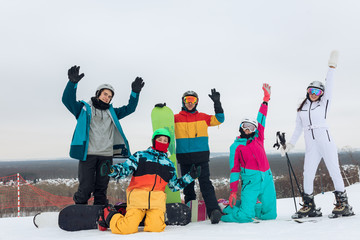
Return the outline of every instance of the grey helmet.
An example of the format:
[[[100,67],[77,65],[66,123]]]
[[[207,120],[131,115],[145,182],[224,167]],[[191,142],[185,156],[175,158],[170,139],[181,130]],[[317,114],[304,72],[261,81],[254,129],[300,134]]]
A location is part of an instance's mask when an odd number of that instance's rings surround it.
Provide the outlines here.
[[[193,96],[197,98],[198,98],[198,94],[194,91],[190,90],[188,91],[187,91],[183,94],[182,98],[184,98],[186,96]]]
[[[319,81],[314,81],[312,82],[311,82],[307,88],[307,89],[312,88],[317,88],[323,91],[325,90],[325,87],[323,83]]]
[[[110,89],[108,90],[112,91],[113,96],[114,96],[114,92],[115,92],[114,88],[109,84],[101,84],[96,90],[96,97],[99,97],[101,93],[101,90],[106,89]]]

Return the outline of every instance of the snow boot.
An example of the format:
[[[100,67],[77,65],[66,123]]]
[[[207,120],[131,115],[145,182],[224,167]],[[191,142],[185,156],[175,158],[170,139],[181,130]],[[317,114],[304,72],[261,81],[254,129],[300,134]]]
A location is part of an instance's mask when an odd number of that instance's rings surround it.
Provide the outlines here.
[[[305,192],[302,198],[303,198],[303,204],[299,204],[302,205],[302,208],[293,215],[292,216],[293,219],[296,219],[306,217],[318,217],[322,216],[322,214],[319,207],[317,210],[314,201],[314,196],[311,194],[306,194]]]
[[[108,204],[104,209],[100,210],[97,222],[98,224],[98,229],[101,231],[105,231],[106,229],[110,227],[110,223],[111,219],[112,218],[114,214],[121,214],[110,204]]]
[[[215,209],[211,212],[210,217],[211,224],[218,224],[222,216],[222,212],[218,209]]]
[[[346,192],[334,191],[336,192],[332,192],[335,194],[336,203],[334,204],[335,206],[332,212],[333,213],[329,215],[330,218],[334,218],[344,216],[349,216],[354,215],[354,211],[353,213],[352,208],[348,203],[348,198]]]

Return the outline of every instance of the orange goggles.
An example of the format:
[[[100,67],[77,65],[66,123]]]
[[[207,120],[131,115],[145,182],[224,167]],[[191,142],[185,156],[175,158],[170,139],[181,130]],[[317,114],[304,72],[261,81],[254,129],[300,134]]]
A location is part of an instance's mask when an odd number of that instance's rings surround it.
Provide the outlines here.
[[[196,97],[192,96],[185,96],[184,99],[184,103],[189,103],[196,104],[198,100]]]

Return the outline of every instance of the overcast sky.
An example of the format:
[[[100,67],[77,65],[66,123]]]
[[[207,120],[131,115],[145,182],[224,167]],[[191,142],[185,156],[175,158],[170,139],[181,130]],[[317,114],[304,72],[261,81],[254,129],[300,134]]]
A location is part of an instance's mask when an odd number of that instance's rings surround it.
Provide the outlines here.
[[[336,48],[340,53],[339,63],[336,71],[333,103],[328,116],[331,134],[340,150],[346,147],[360,149],[359,135],[360,43],[360,2],[343,0],[262,1],[190,0],[134,0],[130,1],[112,0],[53,0],[1,0],[0,15],[0,68],[1,90],[0,159],[49,159],[68,157],[69,148],[76,121],[61,102],[63,90],[68,80],[67,69],[78,64],[85,76],[78,85],[78,99],[88,101],[100,84],[109,83],[115,87],[115,95],[112,102],[115,107],[127,104],[131,89],[131,82],[139,75],[146,81],[136,111],[120,121],[130,144],[131,152],[146,149],[150,144],[152,130],[150,114],[154,104],[164,101],[175,113],[180,111],[182,94],[187,90],[195,90],[199,95],[198,111],[214,114],[213,104],[208,95],[213,87],[220,92],[226,120],[220,127],[209,128],[211,152],[227,152],[238,131],[240,120],[248,115],[255,118],[262,99],[262,83],[267,82],[272,86],[272,94],[269,106],[265,141],[266,151],[272,152],[276,131],[285,131],[289,140],[295,127],[296,109],[305,96],[307,84],[315,80],[324,81],[327,70],[327,62],[331,51]],[[304,151],[304,140],[302,135],[296,146],[297,151]]]

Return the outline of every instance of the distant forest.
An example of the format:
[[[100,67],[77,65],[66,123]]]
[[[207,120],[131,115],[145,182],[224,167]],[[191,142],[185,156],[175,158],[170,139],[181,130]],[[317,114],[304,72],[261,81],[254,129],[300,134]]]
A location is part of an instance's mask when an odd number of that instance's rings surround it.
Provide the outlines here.
[[[33,181],[36,179],[46,179],[67,178],[65,179],[77,178],[78,160],[70,159],[62,159],[58,160],[38,160],[16,161],[0,161],[0,177],[8,176],[19,173],[27,180]],[[211,178],[229,178],[229,169],[228,154],[220,155],[214,154],[210,161]],[[278,176],[284,175],[288,173],[287,162],[285,157],[281,157],[280,154],[267,154],[273,175]],[[360,151],[339,152],[339,160],[341,165],[346,165],[350,164],[355,165],[360,165]],[[290,153],[289,156],[291,163],[296,172],[302,173],[304,153]],[[323,160],[320,164],[320,169],[326,169]],[[124,162],[124,159],[115,159],[114,163]]]

